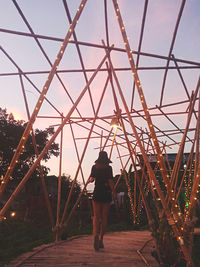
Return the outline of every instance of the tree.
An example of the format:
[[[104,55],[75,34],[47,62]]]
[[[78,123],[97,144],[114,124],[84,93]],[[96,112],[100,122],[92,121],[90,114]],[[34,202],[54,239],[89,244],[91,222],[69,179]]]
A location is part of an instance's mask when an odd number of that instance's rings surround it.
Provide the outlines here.
[[[22,120],[15,120],[15,119],[12,113],[10,114],[7,113],[6,109],[0,109],[0,149],[2,157],[2,160],[0,164],[0,176],[5,174],[8,168],[18,144],[26,127],[26,122]],[[20,156],[19,160],[14,169],[12,176],[13,179],[21,180],[30,168],[34,162],[36,158],[36,156],[34,148],[31,133],[28,137],[25,147],[23,148],[23,152]],[[34,132],[36,142],[38,151],[40,153],[48,142],[50,136],[54,135],[54,128],[50,127],[43,130],[35,129]],[[52,156],[59,156],[59,146],[54,141],[42,159],[46,162]],[[37,168],[36,168],[31,177],[35,177],[39,176],[39,172]],[[49,171],[48,167],[42,166],[45,176]]]

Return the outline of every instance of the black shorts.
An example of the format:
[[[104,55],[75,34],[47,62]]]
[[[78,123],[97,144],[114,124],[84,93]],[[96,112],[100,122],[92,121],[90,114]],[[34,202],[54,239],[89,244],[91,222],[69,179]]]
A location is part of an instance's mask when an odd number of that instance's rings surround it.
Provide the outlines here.
[[[104,190],[102,191],[98,190],[94,190],[93,194],[93,198],[92,198],[95,202],[110,203],[112,200],[112,194],[110,190]]]

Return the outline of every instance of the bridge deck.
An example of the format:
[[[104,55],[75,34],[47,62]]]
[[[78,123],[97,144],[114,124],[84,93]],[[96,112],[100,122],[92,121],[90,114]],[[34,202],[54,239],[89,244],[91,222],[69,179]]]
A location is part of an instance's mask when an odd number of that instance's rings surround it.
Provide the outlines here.
[[[31,267],[35,266],[39,267],[72,266],[70,267],[83,266],[94,266],[103,267],[107,266],[112,267],[125,267],[134,266],[143,267],[148,266],[157,267],[159,266],[151,255],[151,251],[153,246],[153,241],[151,241],[151,236],[149,231],[130,231],[128,232],[120,232],[108,233],[105,235],[104,242],[105,248],[96,252],[93,247],[93,238],[91,235],[72,238],[68,240],[41,246],[37,248],[33,251],[22,255],[7,266],[9,267],[13,266]],[[137,250],[141,250],[142,256],[138,254]]]

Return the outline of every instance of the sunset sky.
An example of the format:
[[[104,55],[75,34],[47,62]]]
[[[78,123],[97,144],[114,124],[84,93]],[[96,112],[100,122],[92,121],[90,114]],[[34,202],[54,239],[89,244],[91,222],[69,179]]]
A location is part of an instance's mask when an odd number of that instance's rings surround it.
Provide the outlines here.
[[[69,22],[62,0],[16,0],[0,0],[0,88],[1,92],[0,107],[14,114],[15,118],[27,121],[27,115],[20,80],[19,71],[23,72],[22,78],[31,115],[39,97],[39,93],[42,89],[51,67],[49,61],[53,64],[60,48],[63,39],[66,35],[69,28]],[[81,65],[75,44],[71,43],[67,47],[58,69],[58,73],[70,96],[70,98],[57,77],[54,77],[47,94],[47,99],[52,103],[53,108],[46,100],[43,104],[37,118],[34,128],[44,129],[50,126],[57,128],[61,121],[61,117],[57,110],[65,116],[72,107],[71,97],[74,103],[87,83],[82,72],[64,72],[64,70],[81,70]],[[189,0],[185,2],[172,53],[176,59],[194,62],[194,65],[178,61],[178,66],[196,66],[196,68],[190,68],[180,69],[190,96],[196,88],[199,76],[200,60],[200,36],[199,32],[200,26],[200,0]],[[179,0],[149,0],[147,10],[143,39],[141,48],[141,52],[167,57],[169,53],[175,27],[181,5],[183,1]],[[75,29],[77,40],[82,42],[102,45],[102,40],[106,41],[104,10],[104,0],[88,0],[85,6]],[[131,49],[137,52],[145,0],[118,0],[119,6]],[[164,69],[155,70],[137,70],[139,75],[146,100],[149,108],[160,104],[161,91],[164,73]],[[188,99],[177,69],[169,69],[163,97],[163,105]],[[74,176],[78,162],[70,128],[68,124],[64,128],[63,161],[62,172]],[[79,45],[85,68],[94,70],[86,72],[89,79],[105,55],[104,49],[83,45]],[[116,48],[125,49],[112,1],[107,0],[108,20],[109,43]],[[94,131],[93,137],[89,143],[83,163],[83,173],[87,180],[91,166],[98,155],[101,140]],[[107,71],[100,71],[95,78],[90,87],[92,98],[96,109],[104,87],[107,76]],[[133,83],[133,78],[130,71],[117,71],[119,81],[128,105],[130,108]],[[110,84],[106,91],[98,117],[106,116],[113,117],[115,108]],[[130,68],[127,53],[120,51],[111,51],[111,59],[115,68]],[[140,55],[139,67],[165,67],[167,63],[166,59]],[[94,114],[88,91],[79,103],[78,108],[83,117],[93,118]],[[163,130],[172,129],[172,125],[163,118],[155,116],[152,121]],[[88,130],[73,123],[74,134],[76,138],[87,138]],[[80,0],[67,1],[67,3],[72,20],[73,19],[81,2]],[[119,174],[121,167],[115,148],[112,157],[114,174]],[[48,164],[52,174],[58,175],[59,165],[59,159],[52,158]],[[188,102],[184,105],[174,105],[170,108],[162,109],[166,112],[187,110]],[[186,116],[171,117],[180,128],[185,128]],[[33,37],[22,34],[31,32],[42,37],[37,39],[48,58],[47,60]],[[80,157],[87,139],[76,139]],[[102,130],[98,126],[106,127],[109,132],[109,126],[100,119],[95,127],[95,131],[101,134]],[[141,104],[136,91],[133,107],[136,111],[141,109]],[[134,122],[140,128],[146,129],[147,125],[142,119],[135,118]],[[124,164],[127,159],[127,148],[121,148],[121,152],[124,157]],[[72,119],[80,117],[77,111],[73,111]],[[124,109],[118,93],[117,95],[122,113]],[[84,126],[90,128],[91,124],[85,121]],[[46,37],[54,37],[58,40],[50,40]],[[137,55],[133,53],[133,59],[137,60]],[[60,135],[55,141],[60,143]],[[55,118],[41,118],[41,116],[48,117],[57,117]],[[103,131],[103,135],[107,136],[108,132]],[[171,140],[162,139],[171,144]],[[171,152],[175,152],[177,148],[172,148]],[[110,146],[105,150],[110,153]],[[170,62],[170,66],[174,67],[174,63]],[[82,180],[80,174],[77,179]],[[24,15],[24,21],[20,14]],[[107,144],[111,146],[111,141]],[[105,63],[102,68],[106,67]]]

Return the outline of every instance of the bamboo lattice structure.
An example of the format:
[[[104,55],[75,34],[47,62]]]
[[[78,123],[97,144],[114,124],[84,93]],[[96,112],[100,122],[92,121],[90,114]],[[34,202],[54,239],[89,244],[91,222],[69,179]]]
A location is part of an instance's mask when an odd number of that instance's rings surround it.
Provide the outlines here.
[[[146,0],[143,5],[138,41],[138,46],[128,37],[133,28],[126,27],[125,22],[126,18],[118,0],[106,1],[101,1],[104,24],[102,40],[91,42],[80,38],[81,33],[79,24],[84,26],[84,20],[91,20],[85,18],[84,12],[89,15],[93,0],[82,0],[72,18],[72,11],[69,4],[64,0],[62,9],[67,17],[67,21],[63,28],[67,31],[64,38],[35,33],[25,14],[17,1],[13,0],[13,5],[29,32],[0,28],[0,33],[15,37],[31,39],[38,48],[50,69],[23,70],[16,58],[10,54],[4,46],[0,45],[0,51],[15,71],[0,73],[1,78],[18,78],[27,116],[27,125],[8,168],[1,181],[0,190],[0,199],[4,197],[4,192],[26,144],[27,139],[31,134],[36,156],[35,161],[26,174],[21,180],[0,211],[1,219],[20,193],[35,169],[39,168],[42,185],[50,220],[58,241],[63,230],[68,224],[83,195],[87,193],[89,169],[87,161],[88,154],[95,149],[108,151],[112,161],[117,161],[120,176],[115,186],[116,189],[121,179],[125,179],[127,187],[133,220],[136,225],[143,205],[151,228],[154,220],[146,195],[150,194],[155,204],[155,209],[160,216],[165,216],[180,247],[181,252],[190,267],[192,266],[191,251],[192,242],[194,210],[199,196],[200,176],[199,144],[200,130],[200,77],[198,72],[200,68],[199,58],[192,60],[181,58],[175,55],[176,38],[184,11],[186,7],[186,1],[182,0],[178,10],[167,56],[142,51],[150,3]],[[42,160],[52,143],[60,137],[60,153],[58,170],[57,212],[54,218],[42,169]],[[73,181],[62,215],[60,206],[61,198],[61,183],[65,154],[64,148],[67,141],[73,148],[73,159],[76,163],[73,175]],[[39,155],[34,133],[37,123],[41,121],[56,128],[55,132]],[[160,90],[155,97],[156,101],[149,101],[149,90],[144,78],[144,72],[158,71],[163,74],[162,83]],[[171,72],[176,73],[180,84],[171,85],[183,88],[183,98],[175,100],[166,88]],[[78,180],[84,185],[73,209],[69,212],[69,205],[75,185]],[[43,42],[53,42],[60,45],[55,54],[53,64]],[[132,164],[134,172],[134,187],[132,192],[127,176],[128,164]],[[196,88],[190,88],[183,76],[187,71],[194,73],[193,77]],[[141,63],[144,59],[161,61],[165,64],[154,66],[146,66]],[[184,208],[180,207],[179,197],[183,188],[186,192],[186,199]],[[111,119],[116,119],[121,126],[114,131],[110,126]],[[29,88],[38,95],[36,103],[28,95]],[[38,86],[33,78],[38,75],[42,75],[42,85]],[[118,36],[116,43],[111,31],[111,24],[115,25],[114,29]],[[170,163],[170,152],[171,148],[176,156],[172,166]],[[56,103],[58,97],[57,88],[62,92],[63,99]],[[182,168],[185,153],[189,153],[183,172]],[[70,77],[74,75],[76,82],[70,87]],[[116,56],[123,57],[122,63],[118,66]],[[89,52],[92,56],[92,67],[88,62]],[[187,227],[190,221],[192,226],[189,233]],[[155,158],[153,167],[151,160],[151,156]],[[71,63],[78,60],[76,67]],[[86,32],[88,28],[80,28]],[[31,115],[30,106],[33,106]],[[67,66],[64,61],[69,61]]]

